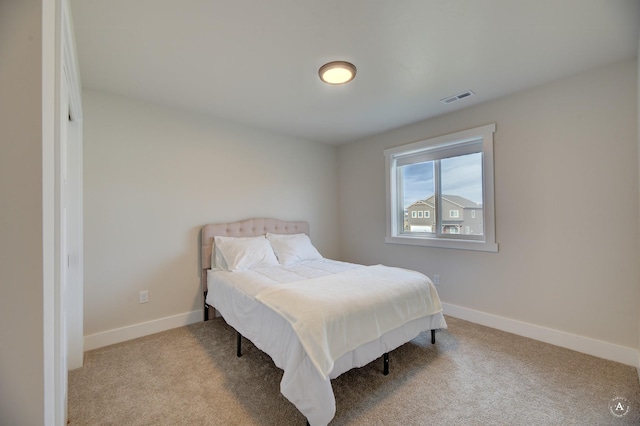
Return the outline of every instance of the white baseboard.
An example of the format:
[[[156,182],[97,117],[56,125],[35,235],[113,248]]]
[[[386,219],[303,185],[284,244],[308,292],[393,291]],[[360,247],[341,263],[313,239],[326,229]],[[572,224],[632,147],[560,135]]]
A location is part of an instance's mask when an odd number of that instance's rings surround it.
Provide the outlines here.
[[[623,346],[536,325],[498,316],[451,304],[443,303],[444,314],[454,317],[540,341],[598,357],[622,363],[633,367],[640,368],[640,355],[637,349]],[[640,370],[638,372],[640,381]]]
[[[638,368],[638,375],[640,381],[640,352],[636,349],[593,339],[487,313],[446,303],[442,303],[445,315],[447,315],[547,343],[632,366]],[[84,336],[84,350],[86,351],[137,338],[201,321],[204,317],[201,309],[155,320]]]
[[[84,336],[84,351],[95,349],[117,343],[176,328],[203,320],[203,314],[202,310],[198,310],[150,321],[110,330],[90,335]]]

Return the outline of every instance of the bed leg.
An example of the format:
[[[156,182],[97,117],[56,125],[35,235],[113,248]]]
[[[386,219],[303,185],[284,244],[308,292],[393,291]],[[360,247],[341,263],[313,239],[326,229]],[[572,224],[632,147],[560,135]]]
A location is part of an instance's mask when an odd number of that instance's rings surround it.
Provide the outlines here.
[[[384,375],[388,375],[389,373],[389,354],[388,352],[383,354],[383,373]]]
[[[240,333],[238,331],[237,334],[237,357],[241,357],[242,356],[241,347],[241,339],[242,337]]]
[[[435,335],[436,331],[437,330],[433,329],[431,331],[431,343],[434,344],[436,343]]]
[[[204,303],[204,321],[208,321],[209,319],[209,311],[208,309],[209,307],[205,301]],[[203,298],[203,300],[206,300],[206,298],[208,291],[204,291]]]

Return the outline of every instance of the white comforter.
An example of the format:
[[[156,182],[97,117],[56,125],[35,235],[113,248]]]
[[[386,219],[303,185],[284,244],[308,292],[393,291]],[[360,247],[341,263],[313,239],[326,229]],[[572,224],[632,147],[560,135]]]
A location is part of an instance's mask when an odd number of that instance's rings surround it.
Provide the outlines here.
[[[262,350],[271,356],[275,364],[285,372],[281,384],[281,391],[307,418],[312,425],[326,425],[335,415],[335,401],[329,380],[354,367],[360,367],[414,338],[422,331],[446,327],[439,298],[430,280],[422,274],[402,269],[379,266],[368,267],[323,259],[303,262],[287,267],[257,268],[242,272],[209,271],[207,303],[215,307],[223,316],[227,322]],[[399,297],[392,303],[388,303],[392,293]],[[319,304],[318,300],[323,300],[329,304]]]
[[[437,294],[424,275],[404,269],[376,265],[368,267],[358,268],[327,276],[289,283],[263,290],[256,295],[257,299],[280,314],[293,328],[314,365],[324,377],[328,377],[336,360],[346,353],[414,319],[440,312],[442,308]]]

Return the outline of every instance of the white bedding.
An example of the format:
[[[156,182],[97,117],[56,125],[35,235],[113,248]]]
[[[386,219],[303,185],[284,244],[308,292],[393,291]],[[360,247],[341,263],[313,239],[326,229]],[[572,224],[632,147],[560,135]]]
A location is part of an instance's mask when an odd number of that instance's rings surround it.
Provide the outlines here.
[[[431,281],[422,274],[397,268],[369,267],[324,259],[299,262],[286,266],[261,267],[237,272],[209,270],[207,303],[217,309],[229,324],[271,357],[276,365],[284,370],[280,388],[282,393],[306,416],[311,425],[326,425],[335,415],[335,401],[329,380],[352,368],[362,366],[414,338],[422,331],[446,328],[439,299]],[[352,317],[368,316],[366,330],[359,329],[361,322],[350,322],[351,328],[346,335],[341,327],[342,337],[330,337],[339,344],[326,346],[310,343],[304,333],[298,334],[293,325],[311,309],[300,304],[298,310],[287,310],[283,300],[309,292],[301,282],[325,287],[326,292],[318,291],[327,300],[336,300],[336,294],[356,277],[365,280],[354,285],[361,290],[370,281],[372,288],[378,288],[372,299],[363,304],[355,302],[356,306],[369,305],[376,299],[384,298],[391,281],[409,278],[411,291],[391,290],[402,294],[401,305],[382,307],[364,314],[357,310],[351,313]],[[283,287],[298,289],[298,293],[277,297]],[[340,276],[341,284],[330,284],[329,275]],[[356,292],[346,304],[352,304],[361,297]],[[336,306],[339,313],[346,308]],[[374,276],[381,278],[371,281]]]

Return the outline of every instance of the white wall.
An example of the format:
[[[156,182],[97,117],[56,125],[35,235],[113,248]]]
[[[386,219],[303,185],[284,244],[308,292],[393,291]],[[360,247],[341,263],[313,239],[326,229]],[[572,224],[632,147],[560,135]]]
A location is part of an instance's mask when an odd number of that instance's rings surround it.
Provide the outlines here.
[[[202,309],[198,245],[199,231],[203,224],[262,217],[310,221],[312,241],[325,256],[337,258],[339,254],[337,223],[337,147],[294,139],[99,92],[85,90],[83,94],[84,120],[84,297],[85,336]],[[149,290],[149,303],[139,305],[138,296],[140,290]]]
[[[0,343],[0,423],[40,425],[45,423],[45,400],[44,396],[45,376],[43,302],[43,243],[44,239],[43,224],[43,169],[43,133],[42,36],[43,8],[41,1],[2,1],[0,7],[0,251]]]
[[[340,147],[339,152],[339,198],[342,259],[348,261],[398,265],[441,276],[440,296],[446,303],[547,328],[635,349],[638,345],[640,282],[639,260],[638,140],[637,63],[635,59],[591,71]],[[497,124],[495,136],[495,168],[496,232],[499,254],[385,244],[385,190],[384,149],[493,122]]]

